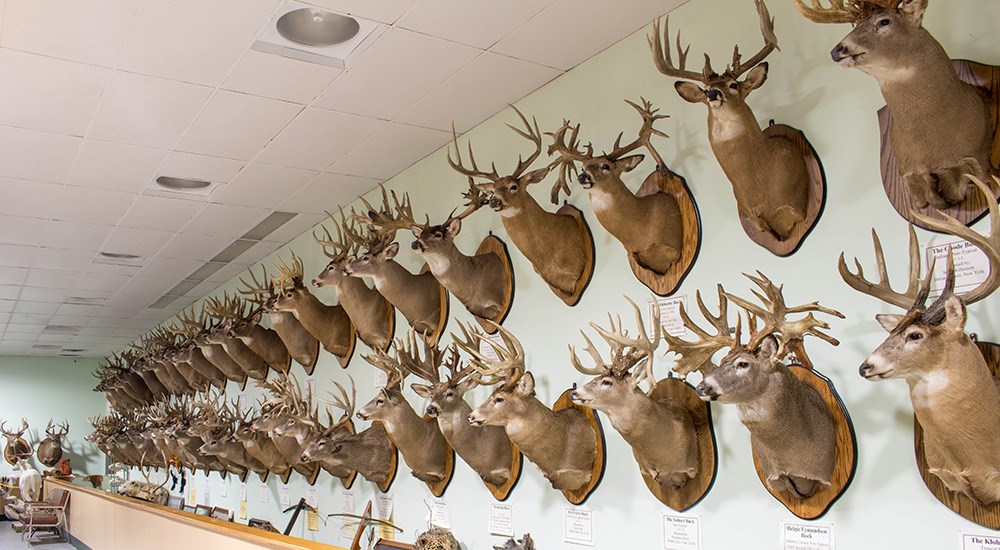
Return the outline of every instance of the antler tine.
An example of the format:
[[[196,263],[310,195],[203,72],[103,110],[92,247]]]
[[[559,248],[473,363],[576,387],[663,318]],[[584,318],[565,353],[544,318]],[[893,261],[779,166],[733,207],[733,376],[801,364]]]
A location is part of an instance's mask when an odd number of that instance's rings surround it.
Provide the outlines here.
[[[321,239],[314,229],[313,236],[315,241],[322,246],[324,255],[333,260],[339,259],[349,254],[352,246],[346,241],[344,233],[340,223],[334,217],[332,213],[325,211],[338,234],[335,241],[326,226],[321,224],[320,227],[324,233],[325,239]],[[343,218],[343,211],[341,207],[340,211]],[[329,252],[328,248],[334,252]]]
[[[734,77],[738,77],[757,65],[762,61],[776,49],[780,49],[777,44],[777,39],[774,33],[774,18],[770,16],[769,12],[763,0],[754,0],[759,17],[761,33],[764,40],[764,46],[753,57],[744,63],[741,63],[739,49],[738,45],[734,47],[733,59],[730,69],[731,73]]]
[[[812,7],[806,5],[803,0],[793,0],[800,13],[811,21],[818,23],[853,23],[858,20],[861,11],[858,7],[858,2],[852,0],[848,0],[846,6],[844,0],[829,0],[830,4],[830,8],[824,8],[819,0],[811,0]]]
[[[385,350],[377,349],[372,349],[372,353],[367,355],[361,355],[368,363],[386,373],[388,377],[386,388],[391,389],[397,387],[401,387],[406,373],[401,367],[397,359],[388,354]]]
[[[502,344],[495,342],[476,329],[469,330],[467,326],[460,322],[459,326],[463,333],[464,339],[459,339],[452,333],[456,345],[473,357],[467,365],[478,373],[468,375],[480,385],[490,385],[503,381],[503,387],[508,389],[513,387],[525,373],[523,348],[518,340],[508,331],[497,323],[487,320],[487,323],[497,328],[501,336]],[[483,342],[490,346],[497,355],[498,360],[492,360],[480,352],[478,345]]]
[[[990,229],[988,234],[984,235],[966,226],[948,214],[938,211],[939,217],[933,217],[913,211],[913,216],[929,228],[960,237],[972,243],[986,255],[989,262],[990,271],[986,279],[979,286],[959,296],[966,305],[980,301],[994,292],[1000,287],[1000,214],[996,198],[988,185],[974,176],[968,175],[968,177],[985,197],[988,205],[990,220]],[[994,181],[1000,186],[1000,179],[994,177]]]
[[[462,195],[466,201],[464,205],[465,209],[457,216],[454,215],[457,208],[449,214],[447,222],[456,219],[462,220],[474,213],[484,206],[488,203],[488,199],[485,193],[478,188],[472,176],[468,177],[469,188]]]
[[[422,360],[417,345],[416,331],[412,329],[406,332],[405,340],[396,338],[396,356],[400,366],[407,371],[432,384],[440,382],[439,370],[443,357],[442,351],[435,346],[430,345],[426,339],[422,339],[424,352]]]
[[[715,368],[712,358],[718,350],[740,346],[741,319],[738,313],[735,331],[730,327],[728,320],[728,301],[721,285],[716,285],[719,301],[719,315],[714,315],[709,311],[702,298],[700,291],[696,291],[696,301],[703,316],[716,330],[715,334],[710,333],[693,322],[682,303],[679,312],[683,325],[698,338],[694,341],[687,341],[669,334],[664,327],[660,330],[662,338],[667,344],[667,353],[673,353],[679,356],[672,370],[683,376],[697,370],[708,376]]]
[[[356,407],[356,386],[352,377],[348,375],[351,385],[351,390],[349,394],[344,386],[333,379],[333,384],[340,394],[338,395],[333,392],[327,392],[331,395],[331,400],[321,400],[324,402],[334,406],[343,410],[345,420],[330,428],[335,429],[347,422],[352,418]]]
[[[511,177],[515,178],[519,178],[524,172],[538,157],[542,150],[542,135],[539,130],[537,120],[533,115],[532,120],[533,126],[528,121],[524,114],[512,104],[509,105],[518,116],[526,129],[523,131],[510,124],[506,126],[520,136],[530,141],[535,145],[535,151],[524,160],[519,153],[518,163]]]
[[[378,237],[393,236],[399,229],[408,229],[415,224],[410,201],[408,194],[404,193],[401,201],[394,190],[387,193],[385,187],[380,184],[382,199],[382,208],[377,210],[362,196],[361,200],[367,211],[362,215],[353,212],[352,218],[374,229]],[[388,204],[390,194],[392,199],[392,205]]]
[[[238,289],[239,293],[246,296],[255,296],[259,299],[263,296],[270,297],[273,293],[273,285],[269,283],[265,285],[258,280],[252,268],[248,270],[253,284],[251,284],[241,277],[240,281],[246,289]],[[266,266],[261,265],[262,271],[262,277],[265,281],[269,281]],[[265,297],[261,302],[268,300]]]
[[[622,325],[619,318],[616,330],[606,331],[592,322],[591,325],[605,340],[629,348],[627,353],[623,355],[620,364],[615,366],[622,373],[626,372],[640,362],[643,362],[643,369],[645,373],[642,379],[648,379],[652,385],[654,377],[652,370],[652,355],[659,346],[661,341],[660,320],[660,309],[654,306],[652,315],[653,337],[649,337],[640,307],[630,298],[625,296],[634,311],[638,333],[635,338],[629,338],[627,331],[622,330]]]
[[[678,53],[678,66],[674,65],[671,54],[669,30],[669,15],[665,20],[662,35],[662,43],[659,20],[654,20],[652,35],[647,37],[652,53],[655,66],[663,74],[669,77],[673,77],[700,82],[705,82],[714,72],[711,68],[709,56],[705,54],[705,68],[700,72],[686,70],[686,62],[690,47],[682,48],[680,40],[680,31],[676,37],[676,46]]]
[[[613,150],[607,156],[612,159],[617,159],[641,146],[645,147],[653,157],[660,169],[666,166],[662,158],[651,142],[651,138],[654,134],[659,137],[668,138],[667,134],[653,127],[658,120],[669,118],[668,115],[657,114],[660,109],[653,109],[652,103],[641,96],[642,107],[626,98],[625,102],[636,110],[641,116],[643,121],[635,141],[625,146],[620,146],[622,134],[617,137]]]
[[[496,169],[495,165],[492,165],[492,171],[488,172],[481,170],[478,166],[474,156],[471,141],[467,143],[469,158],[472,168],[465,167],[460,148],[457,141],[457,132],[453,122],[452,127],[453,140],[451,144],[446,151],[447,161],[451,168],[456,171],[471,178],[476,177],[486,179],[495,183],[499,181],[500,177]],[[452,145],[454,148],[456,157],[452,157]]]
[[[926,279],[921,284],[920,273],[920,249],[912,223],[909,227],[909,272],[907,290],[901,293],[893,290],[889,281],[882,246],[876,231],[872,228],[872,235],[876,264],[879,276],[879,284],[874,284],[864,278],[864,272],[859,260],[855,258],[856,273],[851,272],[845,261],[845,254],[841,252],[838,263],[838,270],[843,280],[850,286],[861,293],[869,295],[887,303],[906,309],[922,305],[929,291],[930,277],[933,272],[933,263],[928,266]]]
[[[580,162],[591,159],[593,155],[593,148],[591,144],[586,145],[586,152],[579,150],[579,136],[580,124],[572,125],[570,121],[564,119],[562,124],[556,131],[544,133],[552,138],[552,142],[547,151],[548,155],[558,154],[557,158],[549,164],[549,170],[558,166],[558,177],[550,193],[550,198],[553,204],[558,204],[559,192],[564,192],[568,196],[571,192],[567,180],[572,179],[577,173],[575,162]],[[567,132],[569,132],[568,143],[567,140]]]
[[[571,345],[567,345],[570,355],[570,359],[572,364],[575,369],[583,374],[590,376],[600,376],[611,372],[611,365],[604,362],[602,356],[586,333],[581,330],[580,332],[587,344],[584,350],[594,359],[595,367],[585,367],[577,356],[575,347]]]

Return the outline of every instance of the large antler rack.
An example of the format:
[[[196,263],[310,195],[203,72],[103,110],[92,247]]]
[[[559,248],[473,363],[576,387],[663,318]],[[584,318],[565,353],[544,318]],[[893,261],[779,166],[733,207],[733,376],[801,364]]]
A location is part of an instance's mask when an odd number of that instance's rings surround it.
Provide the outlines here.
[[[385,388],[388,391],[394,390],[401,391],[403,382],[407,374],[406,370],[401,367],[399,359],[380,349],[373,349],[371,354],[362,356],[368,363],[387,374],[388,379]]]
[[[340,215],[340,221],[337,220],[331,212],[325,212],[337,233],[337,239],[333,238],[329,230],[324,224],[320,226],[323,231],[323,239],[314,229],[313,236],[315,241],[322,246],[324,254],[332,260],[341,260],[355,253],[358,247],[357,243],[348,236],[345,232],[348,225],[348,221],[344,213],[342,207],[338,211]]]
[[[707,308],[701,296],[700,291],[696,291],[696,301],[701,314],[715,329],[714,335],[694,323],[683,304],[680,305],[679,312],[683,325],[698,338],[693,341],[684,340],[668,333],[665,328],[661,328],[662,338],[667,344],[667,353],[673,353],[678,357],[672,369],[683,377],[697,370],[707,377],[716,367],[712,358],[719,350],[741,346],[741,321],[738,313],[735,331],[728,323],[728,301],[721,285],[717,285],[719,305],[719,314],[713,315]]]
[[[875,11],[886,10],[896,11],[899,0],[829,0],[829,7],[824,7],[821,0],[810,0],[811,5],[807,5],[803,0],[794,0],[795,6],[803,16],[816,23],[849,23],[854,24],[866,18]]]
[[[467,366],[472,369],[467,376],[479,385],[492,385],[502,382],[502,388],[508,390],[513,388],[525,373],[524,351],[519,341],[507,330],[493,321],[485,320],[499,331],[502,343],[495,342],[476,329],[471,329],[463,323],[458,323],[463,336],[460,338],[452,332],[452,337],[456,346],[471,356]],[[496,359],[488,358],[480,349],[480,343],[486,343],[495,352]]]
[[[344,411],[342,418],[338,422],[334,423],[331,414],[330,419],[330,430],[336,430],[349,423],[353,416],[356,408],[357,398],[356,386],[352,376],[348,375],[350,382],[351,389],[349,393],[343,385],[335,380],[332,381],[338,393],[330,391],[330,400],[320,399],[325,403],[329,404]]]
[[[605,329],[593,322],[588,324],[606,341],[610,348],[610,362],[605,362],[590,338],[581,330],[587,345],[584,349],[594,360],[596,367],[584,367],[572,345],[568,346],[572,363],[575,369],[586,375],[597,376],[609,374],[622,379],[638,365],[642,365],[641,373],[634,378],[636,386],[645,380],[649,383],[648,391],[651,392],[656,382],[651,359],[661,340],[660,329],[660,312],[658,307],[654,308],[652,316],[653,337],[649,337],[640,307],[630,298],[626,297],[634,312],[638,331],[636,337],[630,337],[619,315],[614,319],[608,314],[609,328]]]
[[[294,251],[291,251],[292,263],[289,267],[279,255],[278,262],[273,265],[277,271],[276,275],[272,276],[272,283],[277,290],[283,291],[302,282],[304,275],[304,268],[302,260],[296,255]]]
[[[400,367],[406,371],[429,383],[434,384],[440,382],[439,370],[443,363],[444,351],[428,342],[426,338],[421,338],[423,350],[423,358],[418,348],[416,333],[413,329],[406,332],[405,339],[397,338],[395,342],[396,356]]]
[[[686,61],[690,46],[682,49],[679,32],[676,37],[676,45],[678,56],[678,64],[674,65],[670,44],[669,27],[669,16],[661,34],[659,21],[654,21],[652,36],[647,37],[652,53],[655,66],[665,76],[698,82],[705,84],[721,76],[712,69],[709,54],[704,54],[705,63],[701,72],[686,70]],[[735,79],[751,69],[762,61],[776,49],[778,49],[776,37],[774,33],[774,19],[770,15],[763,0],[754,0],[759,17],[761,33],[764,40],[764,46],[747,61],[743,63],[738,44],[734,48],[732,61],[723,74]]]

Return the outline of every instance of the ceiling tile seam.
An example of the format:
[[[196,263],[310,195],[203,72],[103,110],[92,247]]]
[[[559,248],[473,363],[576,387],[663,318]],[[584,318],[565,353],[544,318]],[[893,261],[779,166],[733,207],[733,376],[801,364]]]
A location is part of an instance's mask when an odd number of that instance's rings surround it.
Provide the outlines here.
[[[109,70],[114,70],[116,66],[110,65],[106,65],[62,57],[55,55],[3,45],[0,49],[44,58],[88,67]]]
[[[522,58],[517,56],[504,53],[490,49],[488,52],[492,54],[532,65],[558,71],[560,75],[567,72],[584,61],[586,61],[586,59],[578,63],[569,69],[565,69],[540,63],[536,61]]]

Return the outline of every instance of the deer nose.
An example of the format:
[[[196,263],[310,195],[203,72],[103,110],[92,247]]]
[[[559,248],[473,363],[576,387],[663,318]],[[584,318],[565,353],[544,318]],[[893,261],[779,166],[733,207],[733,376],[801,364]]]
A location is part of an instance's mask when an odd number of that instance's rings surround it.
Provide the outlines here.
[[[309,462],[309,458],[307,454],[305,453],[303,453],[300,457],[300,461],[305,462]]]
[[[722,97],[722,93],[718,90],[712,89],[706,90],[706,95],[709,100],[712,101],[720,100]]]
[[[501,207],[501,203],[499,199],[495,197],[494,197],[489,200],[489,205],[491,209],[496,209],[500,207]]]
[[[583,171],[582,170],[578,176],[578,181],[581,185],[585,185],[592,182],[592,179],[588,172]]]
[[[420,241],[415,241],[411,244],[411,248],[414,250],[418,250],[422,251],[423,247]]]
[[[873,366],[866,361],[861,364],[859,368],[859,375],[864,378],[868,378],[868,373],[872,370]]]
[[[426,409],[427,414],[431,416],[435,416],[439,413],[438,408],[432,405],[428,405]]]
[[[831,52],[831,57],[833,61],[838,63],[847,57],[847,47],[843,44],[838,44]]]
[[[696,388],[697,393],[702,396],[706,398],[713,399],[717,398],[719,395],[712,386],[708,384],[703,380]]]
[[[313,278],[311,281],[311,284],[315,287],[320,287],[322,286],[322,282],[317,278]]]

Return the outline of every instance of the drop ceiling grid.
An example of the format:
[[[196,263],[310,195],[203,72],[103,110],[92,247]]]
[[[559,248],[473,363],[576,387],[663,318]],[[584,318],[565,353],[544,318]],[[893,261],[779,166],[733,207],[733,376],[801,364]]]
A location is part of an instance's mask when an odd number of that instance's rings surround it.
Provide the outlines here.
[[[150,45],[157,36],[185,37],[168,24],[184,25],[201,2],[182,0],[169,4],[123,0],[76,4],[63,11],[29,0],[0,0],[0,58],[13,59],[31,73],[39,95],[0,82],[0,97],[17,97],[23,112],[0,112],[0,189],[16,198],[0,202],[0,354],[31,353],[33,343],[92,344],[84,355],[104,355],[322,220],[322,209],[350,201],[446,144],[451,118],[465,131],[660,15],[666,7],[652,0],[632,0],[616,13],[627,22],[613,27],[611,38],[597,45],[556,25],[541,32],[537,29],[577,6],[566,0],[486,0],[483,10],[464,10],[452,0],[395,0],[377,6],[357,0],[311,0],[306,3],[381,21],[389,28],[354,66],[378,74],[365,60],[383,40],[407,37],[464,55],[382,115],[377,105],[354,108],[330,100],[327,93],[351,79],[351,71],[314,70],[314,66],[253,51],[249,46],[284,2],[277,0],[252,0],[237,22],[227,21],[219,36],[197,35],[172,58],[170,48]],[[316,157],[314,170],[292,170],[264,153],[280,140],[304,147],[291,132],[310,116],[349,116],[371,122],[324,157]],[[161,311],[145,307],[182,279],[184,271],[210,258],[240,234],[277,209],[301,214],[192,290],[181,300]],[[209,198],[176,202],[143,192],[156,174],[204,175],[219,185]],[[142,270],[90,263],[98,251],[113,246],[140,251],[150,259]],[[506,66],[498,77],[514,82],[534,73],[527,83],[484,95],[476,76]],[[560,62],[509,45],[525,33],[537,43],[559,45]],[[53,67],[69,69],[79,76],[64,82],[84,92],[69,98],[51,84],[61,78]],[[249,69],[272,66],[294,77],[275,87]],[[83,324],[75,336],[42,335],[42,327],[57,322]],[[248,121],[230,100],[271,110]],[[61,304],[71,296],[107,300],[104,306]],[[209,212],[228,211],[231,218],[208,224]],[[246,131],[223,143],[230,125],[242,125]],[[31,110],[53,105],[49,118],[33,117]],[[243,182],[258,198],[238,197]],[[293,182],[283,189],[258,173],[272,173],[272,181]],[[59,20],[91,22],[60,29]],[[400,145],[393,160],[385,159],[385,149]],[[221,0],[212,10],[222,10],[235,0]],[[566,51],[586,52],[566,63]],[[160,121],[149,117],[159,107]],[[438,61],[428,54],[428,67]],[[489,17],[491,8],[503,16]]]

